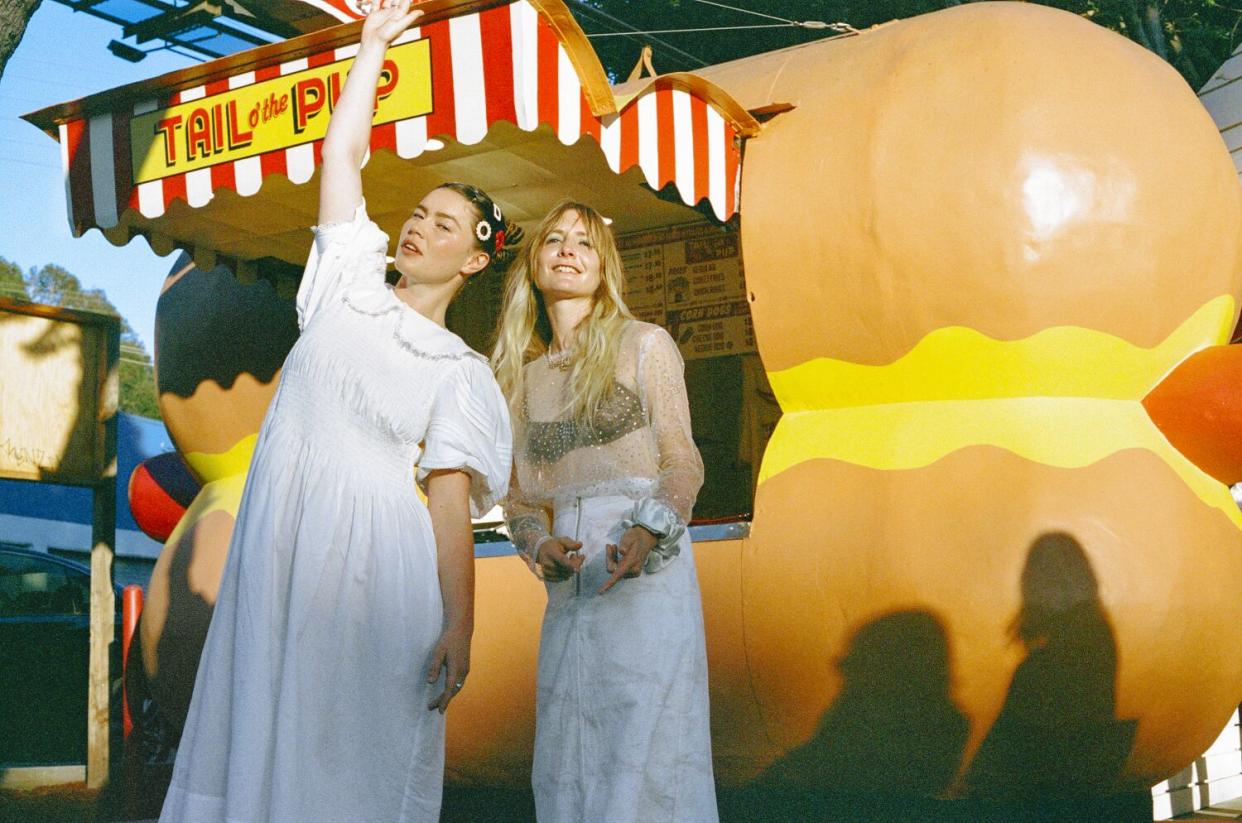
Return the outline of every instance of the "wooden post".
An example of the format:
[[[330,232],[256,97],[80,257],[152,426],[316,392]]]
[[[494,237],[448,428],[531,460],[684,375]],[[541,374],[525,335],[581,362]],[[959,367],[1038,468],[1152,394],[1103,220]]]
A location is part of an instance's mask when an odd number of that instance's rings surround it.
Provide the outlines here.
[[[115,599],[112,574],[116,539],[117,414],[119,397],[119,331],[114,327],[106,337],[106,344],[99,346],[100,373],[104,374],[98,403],[100,428],[96,454],[100,469],[93,493],[90,619],[89,688],[87,704],[87,749],[86,782],[88,788],[101,788],[108,783],[110,744],[110,647],[115,640]]]
[[[115,545],[115,512],[116,496],[114,467],[112,483],[102,483],[94,489],[93,543],[91,560],[89,691],[87,705],[87,751],[86,780],[88,788],[99,788],[107,783],[109,766],[110,670],[110,647],[114,640],[115,597],[112,585],[112,568]]]
[[[100,788],[109,781],[110,648],[115,639],[115,602],[112,573],[116,536],[116,504],[120,318],[113,316],[0,298],[0,376],[0,445],[0,478],[88,487],[93,491],[89,660],[86,724],[87,748],[86,778],[88,787]]]

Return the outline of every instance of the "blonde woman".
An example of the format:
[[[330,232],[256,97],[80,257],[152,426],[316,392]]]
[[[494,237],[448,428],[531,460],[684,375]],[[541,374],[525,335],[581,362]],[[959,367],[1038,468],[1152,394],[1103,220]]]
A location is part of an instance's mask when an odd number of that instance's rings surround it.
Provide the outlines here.
[[[702,462],[692,439],[682,360],[673,339],[660,327],[635,320],[623,302],[623,271],[614,240],[602,217],[587,205],[565,202],[544,218],[508,279],[493,367],[510,405],[515,441],[515,465],[505,514],[513,541],[534,572],[546,582],[548,597],[539,652],[536,737],[532,781],[540,823],[579,821],[637,822],[718,820],[711,762],[706,662],[701,605],[692,549],[686,528],[703,476]]]
[[[446,307],[464,283],[502,253],[503,216],[486,195],[460,183],[437,187],[413,207],[396,244],[395,264],[403,279],[396,289],[384,285],[389,238],[367,217],[359,169],[368,144],[375,90],[387,46],[419,16],[407,0],[382,0],[364,22],[359,50],[331,119],[323,147],[318,228],[296,303],[301,335],[289,354],[257,442],[161,820],[169,823],[439,820],[444,754],[444,710],[466,684],[473,627],[473,548],[470,513],[486,511],[507,488],[511,431],[506,406],[486,362],[443,326]],[[426,505],[415,495],[416,480],[426,490]]]

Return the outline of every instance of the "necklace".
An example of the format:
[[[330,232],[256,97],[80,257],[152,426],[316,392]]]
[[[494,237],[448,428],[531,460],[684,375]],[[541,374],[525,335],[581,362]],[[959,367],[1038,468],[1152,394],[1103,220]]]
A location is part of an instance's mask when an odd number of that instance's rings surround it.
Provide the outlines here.
[[[564,349],[553,354],[550,349],[545,352],[545,358],[550,368],[564,371],[571,367],[574,349]]]

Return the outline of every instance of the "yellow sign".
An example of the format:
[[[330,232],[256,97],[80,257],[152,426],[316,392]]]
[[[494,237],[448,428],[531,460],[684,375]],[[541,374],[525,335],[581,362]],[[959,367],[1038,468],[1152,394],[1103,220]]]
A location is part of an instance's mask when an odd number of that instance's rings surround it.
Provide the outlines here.
[[[140,183],[323,139],[327,124],[352,62],[352,58],[259,82],[135,117],[131,120],[131,145],[135,183]],[[423,39],[389,49],[377,87],[375,125],[427,114],[432,110],[432,100],[429,41]]]

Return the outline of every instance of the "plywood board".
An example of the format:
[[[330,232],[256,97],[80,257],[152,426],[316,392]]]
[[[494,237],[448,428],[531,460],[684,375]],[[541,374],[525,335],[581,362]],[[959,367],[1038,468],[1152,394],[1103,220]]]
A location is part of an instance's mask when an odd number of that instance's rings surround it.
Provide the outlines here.
[[[0,477],[92,486],[105,471],[104,431],[106,423],[115,416],[115,390],[106,391],[110,382],[115,389],[116,375],[109,370],[108,337],[118,335],[117,318],[0,300]]]

